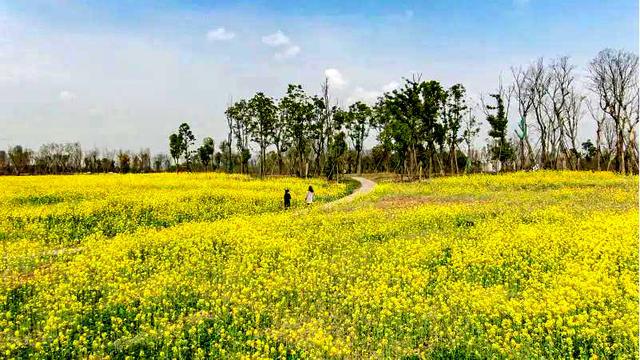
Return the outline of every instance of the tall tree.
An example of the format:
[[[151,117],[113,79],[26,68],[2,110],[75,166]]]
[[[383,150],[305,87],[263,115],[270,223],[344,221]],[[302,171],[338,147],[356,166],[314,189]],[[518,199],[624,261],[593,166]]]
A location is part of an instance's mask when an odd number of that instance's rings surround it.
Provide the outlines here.
[[[277,108],[272,98],[265,95],[259,91],[253,98],[249,100],[248,104],[250,111],[249,131],[253,141],[257,143],[260,149],[260,178],[264,175],[265,169],[266,149],[273,141],[277,112]]]
[[[285,112],[285,120],[287,129],[287,133],[296,155],[297,168],[297,172],[299,176],[305,175],[305,168],[308,151],[308,142],[310,135],[310,124],[313,114],[313,105],[310,101],[300,85],[295,85],[289,84],[286,95],[281,101],[281,105]]]
[[[314,113],[311,130],[313,142],[313,147],[315,155],[315,168],[316,174],[320,174],[324,166],[325,155],[328,139],[333,133],[334,128],[333,123],[333,116],[336,111],[336,107],[330,105],[329,88],[328,78],[325,77],[325,80],[321,87],[322,93],[320,97],[314,96],[312,100],[314,107]]]
[[[547,103],[548,89],[550,85],[550,77],[544,63],[543,59],[539,58],[535,63],[531,65],[528,71],[530,72],[530,93],[533,111],[536,122],[537,129],[539,133],[540,153],[539,162],[541,168],[545,168],[548,164],[548,154],[550,126],[546,111]]]
[[[325,164],[325,174],[329,180],[333,180],[334,175],[339,182],[339,176],[344,157],[348,150],[348,146],[345,139],[346,135],[343,131],[339,131],[328,139],[327,157],[327,161]]]
[[[287,127],[288,115],[288,105],[280,101],[277,106],[277,113],[274,125],[274,130],[272,136],[273,143],[276,148],[276,152],[278,169],[278,174],[284,174],[284,169],[283,154],[286,153],[291,145]]]
[[[131,163],[131,156],[129,152],[120,150],[117,155],[118,162],[118,166],[120,170],[121,173],[127,173],[130,171]]]
[[[381,135],[391,140],[397,149],[406,153],[402,153],[403,163],[408,163],[409,167],[405,166],[410,177],[417,173],[418,165],[418,150],[426,145],[429,177],[431,176],[434,166],[434,159],[441,163],[436,150],[436,145],[441,147],[445,141],[445,134],[443,122],[441,121],[443,109],[446,98],[446,93],[438,81],[423,82],[418,75],[411,80],[405,79],[404,87],[385,94],[384,97],[376,107],[376,119],[384,123]]]
[[[372,124],[372,110],[365,104],[359,101],[349,106],[348,111],[338,111],[335,116],[336,118],[336,122],[343,125],[348,131],[348,135],[352,142],[356,153],[356,172],[361,175],[362,169],[362,154],[364,142],[368,135]]]
[[[503,96],[499,94],[490,94],[490,97],[494,99],[497,105],[486,105],[487,110],[491,111],[495,111],[495,113],[489,113],[486,119],[490,126],[489,136],[494,139],[494,143],[491,149],[494,159],[503,163],[507,160],[511,159],[513,151],[506,137],[508,120],[506,114]]]
[[[459,137],[459,133],[463,118],[468,110],[465,97],[466,93],[466,90],[462,84],[454,84],[448,91],[445,118],[445,123],[446,141],[449,147],[449,165],[451,173],[457,174],[459,170],[457,163],[456,151],[458,144],[461,140]]]
[[[534,162],[533,153],[528,134],[528,116],[533,105],[534,98],[532,93],[533,91],[532,80],[533,74],[533,66],[526,69],[520,67],[516,68],[511,68],[514,82],[512,88],[517,103],[519,119],[517,135],[520,142],[520,168],[527,168],[529,161]]]
[[[223,142],[225,146],[221,145],[221,151],[229,153],[228,159],[231,160],[232,148],[233,136],[234,124],[233,107],[233,103],[231,99],[225,111],[225,116],[227,124],[228,130],[228,134],[226,143]],[[233,172],[233,161],[227,161],[227,170],[229,173]]]
[[[560,155],[561,153],[567,160],[570,156],[566,142],[566,135],[565,131],[567,127],[566,123],[569,111],[569,106],[570,96],[573,91],[575,79],[573,71],[575,67],[569,63],[567,56],[556,59],[552,62],[549,68],[550,81],[548,90],[550,103],[547,116],[550,120],[551,127],[549,133],[550,137],[555,168],[565,167],[565,163]]]
[[[226,113],[227,117],[232,119],[233,127],[233,134],[235,135],[236,147],[240,156],[240,172],[243,173],[248,172],[248,161],[250,157],[245,156],[250,153],[248,148],[249,134],[249,129],[251,121],[251,110],[247,101],[243,99],[228,107],[225,113]]]
[[[580,155],[578,147],[578,130],[580,122],[584,114],[583,105],[585,101],[585,97],[577,92],[575,89],[572,89],[567,101],[566,119],[563,123],[564,127],[564,133],[570,146],[568,160],[570,161],[571,169],[576,170],[580,170]]]
[[[201,146],[197,149],[198,155],[200,160],[204,166],[205,170],[208,170],[208,166],[212,159],[215,151],[215,147],[214,140],[209,137],[205,137]]]
[[[186,123],[182,123],[179,127],[178,131],[179,137],[182,141],[181,146],[181,152],[184,157],[187,167],[190,171],[190,166],[192,154],[190,147],[194,145],[195,141],[195,137],[192,132],[189,125]]]
[[[179,133],[174,133],[169,136],[169,146],[170,154],[174,161],[176,168],[176,173],[178,172],[179,166],[179,159],[182,153],[182,145],[183,141]]]
[[[420,105],[419,111],[421,120],[419,130],[426,144],[428,159],[428,177],[432,176],[434,165],[434,159],[440,164],[440,173],[444,171],[439,155],[436,152],[436,145],[442,146],[445,141],[445,130],[444,123],[439,121],[442,117],[447,96],[446,92],[442,87],[439,82],[433,80],[421,83]]]
[[[625,174],[625,129],[633,113],[638,107],[638,55],[621,50],[605,49],[600,52],[591,62],[588,69],[591,89],[597,97],[600,107],[614,122],[616,135],[615,148],[615,158],[617,171]]]
[[[471,170],[472,160],[472,146],[475,139],[480,131],[480,128],[476,116],[470,111],[468,111],[463,124],[463,131],[462,138],[467,148],[465,169],[465,173],[467,173]]]
[[[23,148],[20,144],[12,147],[8,151],[8,157],[12,164],[17,175],[23,174],[31,162],[32,152],[31,150]]]

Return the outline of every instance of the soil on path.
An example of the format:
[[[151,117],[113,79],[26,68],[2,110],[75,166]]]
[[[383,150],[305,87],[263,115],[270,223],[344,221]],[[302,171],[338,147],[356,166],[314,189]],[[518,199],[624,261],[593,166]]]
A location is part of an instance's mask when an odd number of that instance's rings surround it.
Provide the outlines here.
[[[376,182],[362,177],[352,176],[351,178],[359,182],[361,186],[354,191],[354,192],[349,195],[331,202],[324,204],[322,208],[327,209],[333,207],[333,206],[350,202],[357,198],[366,194],[372,191],[376,187]]]

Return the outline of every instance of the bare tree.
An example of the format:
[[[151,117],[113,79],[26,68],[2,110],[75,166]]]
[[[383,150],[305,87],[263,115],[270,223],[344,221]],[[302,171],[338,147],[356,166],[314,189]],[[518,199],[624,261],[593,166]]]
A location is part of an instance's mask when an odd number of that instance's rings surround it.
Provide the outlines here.
[[[518,114],[520,118],[519,125],[520,129],[518,135],[520,155],[520,164],[521,168],[525,168],[527,165],[527,157],[525,157],[525,149],[528,157],[533,161],[531,158],[533,155],[528,135],[528,130],[527,117],[533,105],[532,87],[531,76],[532,71],[531,67],[525,70],[521,67],[516,68],[512,67],[511,70],[514,80],[512,87],[515,98],[518,108]]]
[[[462,139],[466,146],[467,151],[466,156],[465,173],[468,173],[471,169],[473,157],[473,151],[472,146],[475,139],[480,131],[479,123],[476,116],[472,109],[466,112],[462,126]],[[477,109],[477,104],[473,107]]]
[[[568,159],[573,170],[580,170],[580,161],[578,149],[578,143],[577,141],[579,124],[584,114],[583,105],[585,101],[585,97],[582,95],[577,93],[575,89],[572,89],[567,100],[567,117],[563,124],[565,134],[571,147]]]
[[[315,110],[316,110],[314,118],[313,131],[315,138],[313,145],[315,156],[315,168],[317,176],[321,173],[324,166],[324,160],[327,144],[327,139],[331,136],[332,130],[332,120],[335,109],[331,106],[330,101],[328,77],[326,78],[321,87],[322,96],[315,101]]]
[[[603,131],[604,143],[606,146],[606,169],[608,172],[611,168],[611,164],[616,160],[617,138],[617,134],[615,122],[610,117],[606,117],[603,126]]]
[[[568,57],[564,56],[553,61],[549,67],[549,74],[550,80],[548,89],[549,95],[549,105],[547,108],[548,113],[550,142],[552,147],[552,154],[555,168],[561,167],[565,168],[565,159],[570,158],[565,141],[566,136],[565,132],[566,128],[566,122],[569,110],[569,100],[575,79],[573,72],[575,66],[571,65]],[[561,159],[561,153],[565,158]]]
[[[596,130],[596,152],[595,156],[597,169],[599,172],[601,169],[602,147],[604,125],[607,118],[607,114],[598,107],[593,106],[591,100],[586,101],[587,107],[591,116],[596,122],[597,127]]]
[[[539,58],[536,62],[529,67],[530,77],[530,82],[531,90],[529,94],[531,96],[532,108],[536,122],[537,128],[539,134],[540,152],[539,164],[543,169],[547,164],[549,137],[550,127],[545,104],[550,82],[550,77],[545,67],[543,58]]]
[[[625,131],[638,106],[638,55],[621,50],[604,49],[589,64],[589,72],[591,83],[591,89],[597,96],[600,108],[607,113],[614,123],[616,136],[615,143],[615,158],[617,171],[624,174],[626,170],[625,161]]]

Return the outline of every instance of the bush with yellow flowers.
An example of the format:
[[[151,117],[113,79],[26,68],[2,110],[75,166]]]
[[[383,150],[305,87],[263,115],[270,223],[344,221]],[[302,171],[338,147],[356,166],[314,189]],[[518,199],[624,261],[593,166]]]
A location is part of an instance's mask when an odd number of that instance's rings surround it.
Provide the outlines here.
[[[383,183],[371,194],[351,203],[287,212],[280,211],[240,212],[222,218],[187,220],[164,227],[144,226],[109,237],[97,232],[82,238],[83,250],[37,261],[1,285],[0,297],[0,353],[10,358],[311,358],[636,358],[638,354],[638,178],[603,173],[545,172],[453,177],[412,184]],[[17,236],[5,242],[5,253],[18,264],[38,255],[41,249]],[[243,180],[227,178],[230,197],[242,192]]]

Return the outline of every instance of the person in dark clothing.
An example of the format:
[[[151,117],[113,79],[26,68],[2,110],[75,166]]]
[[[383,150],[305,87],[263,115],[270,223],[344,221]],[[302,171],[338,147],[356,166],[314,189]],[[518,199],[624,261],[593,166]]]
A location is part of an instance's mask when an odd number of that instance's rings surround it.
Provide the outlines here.
[[[290,208],[291,198],[291,196],[289,192],[289,189],[285,189],[284,198],[284,208],[286,209]]]

